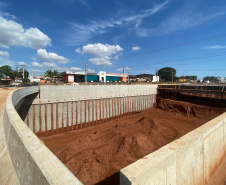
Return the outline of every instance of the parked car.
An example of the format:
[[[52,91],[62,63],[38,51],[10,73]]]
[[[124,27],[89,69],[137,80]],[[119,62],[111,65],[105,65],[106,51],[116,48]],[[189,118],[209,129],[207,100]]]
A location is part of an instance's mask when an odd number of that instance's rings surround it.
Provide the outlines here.
[[[10,85],[19,86],[21,84],[18,82],[14,82]]]
[[[75,83],[75,82],[70,85],[74,86],[79,86],[79,83]]]

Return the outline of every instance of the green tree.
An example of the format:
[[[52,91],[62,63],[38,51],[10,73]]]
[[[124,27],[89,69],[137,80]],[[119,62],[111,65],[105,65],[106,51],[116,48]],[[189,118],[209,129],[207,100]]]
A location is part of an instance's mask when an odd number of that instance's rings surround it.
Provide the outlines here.
[[[191,76],[181,76],[178,78],[184,78],[190,80],[195,80],[193,81],[197,80],[197,76],[193,76],[195,75]]]
[[[56,70],[54,70],[53,73],[53,77],[57,78],[59,75],[58,71]]]
[[[45,73],[46,76],[52,78],[53,77],[53,73],[52,70],[47,70]]]
[[[219,81],[218,77],[212,76],[205,76],[203,79],[203,81],[209,81],[213,83],[218,83]]]
[[[172,75],[173,77],[173,81],[175,81],[176,77],[176,70],[174,68],[170,67],[163,67],[165,68],[160,68],[162,69],[158,70],[158,75],[159,75],[161,80],[168,81],[172,81]]]
[[[9,65],[3,65],[5,66],[1,66],[0,69],[0,77],[3,78],[8,77],[6,76],[13,77],[13,71]]]

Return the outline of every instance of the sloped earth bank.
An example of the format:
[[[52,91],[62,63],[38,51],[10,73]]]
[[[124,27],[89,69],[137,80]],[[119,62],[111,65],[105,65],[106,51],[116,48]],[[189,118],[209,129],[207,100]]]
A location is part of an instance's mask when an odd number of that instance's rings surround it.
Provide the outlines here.
[[[219,115],[224,110],[212,109],[208,107],[197,106],[193,104],[186,103],[169,100],[160,100],[159,105],[160,108],[153,108],[139,112],[136,112],[128,116],[112,120],[106,123],[54,136],[50,136],[42,139],[46,145],[84,184],[119,184],[119,170],[141,158],[144,160],[146,155],[154,151],[205,123],[209,120]]]

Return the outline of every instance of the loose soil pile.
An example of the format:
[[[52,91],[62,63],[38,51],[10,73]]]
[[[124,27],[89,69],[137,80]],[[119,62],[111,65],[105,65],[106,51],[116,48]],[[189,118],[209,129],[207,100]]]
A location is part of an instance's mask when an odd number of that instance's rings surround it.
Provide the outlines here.
[[[45,138],[40,138],[46,145],[74,174],[78,178],[85,184],[119,184],[119,171],[121,169],[172,141],[180,137],[205,123],[214,117],[208,112],[205,116],[199,116],[203,114],[203,110],[200,112],[195,104],[180,103],[180,106],[172,105],[177,103],[171,101],[169,109],[166,103],[162,103],[161,107],[167,110],[170,109],[171,111],[165,111],[158,108],[153,108],[140,112],[136,112],[131,115],[109,121],[109,122],[94,126],[54,136],[50,136]],[[189,104],[190,113],[188,114],[186,109]],[[221,112],[214,113],[217,117]]]
[[[189,118],[202,119],[206,119],[210,120],[225,112],[226,112],[226,105],[223,106],[225,107],[214,107],[203,105],[196,105],[191,103],[187,103],[179,101],[167,99],[160,99],[159,97],[158,102],[158,108],[174,113],[176,115],[178,115],[179,114]]]

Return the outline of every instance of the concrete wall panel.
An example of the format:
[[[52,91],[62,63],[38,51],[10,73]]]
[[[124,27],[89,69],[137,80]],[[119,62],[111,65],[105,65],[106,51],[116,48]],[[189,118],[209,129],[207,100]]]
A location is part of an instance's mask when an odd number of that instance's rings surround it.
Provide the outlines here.
[[[40,101],[43,103],[61,101],[68,101],[82,99],[106,98],[112,97],[127,96],[132,96],[150,94],[157,94],[157,85],[104,85],[100,85],[92,86],[94,85],[84,86],[70,86],[66,85],[62,86],[42,85],[44,86],[40,86]]]
[[[205,184],[208,184],[211,178],[216,170],[217,166],[221,163],[224,153],[223,142],[223,123],[222,126],[219,127],[211,132],[208,136],[204,138],[203,144],[204,148],[204,166],[205,180]]]
[[[180,149],[177,153],[177,167],[176,171],[177,177],[177,183],[175,184],[182,184],[186,185],[195,184],[200,184],[201,181],[202,183],[203,173],[203,157],[202,140],[201,136],[200,136],[193,140],[191,140],[185,141],[186,144],[182,147]]]
[[[124,168],[120,171],[120,182],[127,184],[199,184],[208,184],[212,176],[213,176],[221,162],[224,161],[226,156],[224,148],[226,140],[225,139],[225,127],[226,113],[225,113],[210,121],[205,124],[182,137],[174,141],[154,152],[146,156],[145,159],[141,159],[128,166]]]

